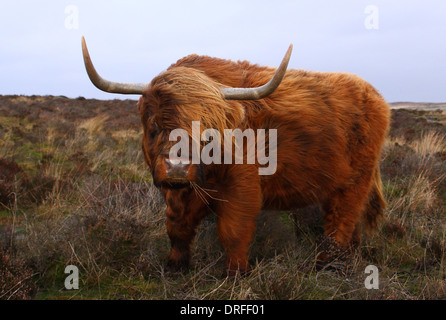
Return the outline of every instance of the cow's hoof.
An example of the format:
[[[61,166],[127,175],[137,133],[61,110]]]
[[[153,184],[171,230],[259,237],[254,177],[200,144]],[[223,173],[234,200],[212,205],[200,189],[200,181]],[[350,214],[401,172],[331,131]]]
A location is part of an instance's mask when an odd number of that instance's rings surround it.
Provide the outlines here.
[[[337,242],[333,239],[329,237],[324,236],[321,242],[321,252],[318,256],[316,262],[316,271],[323,271],[321,270],[340,272],[342,273],[346,270],[348,257],[350,256],[350,250],[341,248]]]
[[[168,261],[164,269],[164,272],[167,274],[172,274],[170,275],[178,274],[182,274],[186,273],[189,269],[189,262],[187,261]]]
[[[238,279],[246,277],[250,275],[252,271],[251,267],[244,270],[238,269],[231,269],[227,268],[223,271],[222,276],[222,278]]]

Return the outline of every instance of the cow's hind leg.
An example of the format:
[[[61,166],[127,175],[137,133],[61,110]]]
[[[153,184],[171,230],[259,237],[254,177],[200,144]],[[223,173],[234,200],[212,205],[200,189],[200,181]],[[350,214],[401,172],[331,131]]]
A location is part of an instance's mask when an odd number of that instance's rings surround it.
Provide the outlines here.
[[[365,183],[362,185],[357,185],[353,188],[341,190],[332,196],[324,205],[324,228],[325,242],[322,246],[323,251],[318,255],[318,267],[322,266],[334,259],[343,255],[353,246],[357,245],[360,240],[360,232],[359,228],[369,195],[370,183]]]

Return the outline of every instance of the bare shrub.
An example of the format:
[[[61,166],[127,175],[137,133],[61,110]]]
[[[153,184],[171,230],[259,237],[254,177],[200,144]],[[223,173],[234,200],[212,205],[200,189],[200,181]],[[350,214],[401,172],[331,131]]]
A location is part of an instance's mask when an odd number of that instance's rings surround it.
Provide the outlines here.
[[[100,283],[102,274],[106,275],[112,272],[124,272],[141,275],[158,270],[161,263],[158,258],[159,248],[164,246],[167,240],[162,230],[164,224],[163,205],[158,190],[148,183],[130,183],[120,180],[112,181],[99,177],[91,177],[78,186],[79,205],[68,216],[60,215],[49,220],[40,221],[36,220],[29,222],[27,238],[22,245],[26,247],[29,263],[40,274],[42,285],[49,285],[50,270],[59,269],[63,266],[74,264],[82,270],[86,282]]]
[[[0,158],[0,203],[7,207],[13,203],[15,198],[16,186],[16,181],[20,178],[19,175],[23,175],[23,172],[19,165],[13,160],[8,160]]]
[[[33,275],[32,270],[26,264],[25,260],[17,257],[10,251],[4,250],[0,250],[0,300],[28,300],[33,298],[36,292],[36,286],[32,279]]]

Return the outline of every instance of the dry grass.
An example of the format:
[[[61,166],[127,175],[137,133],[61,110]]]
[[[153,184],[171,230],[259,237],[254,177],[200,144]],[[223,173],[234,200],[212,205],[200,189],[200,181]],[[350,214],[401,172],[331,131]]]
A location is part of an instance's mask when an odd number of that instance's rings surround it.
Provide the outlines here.
[[[429,131],[423,133],[420,139],[413,142],[410,145],[413,149],[417,155],[418,155],[422,158],[429,158],[446,151],[446,141],[445,136],[435,131]]]
[[[262,212],[258,220],[258,229],[250,251],[252,271],[243,278],[223,278],[224,256],[216,234],[215,216],[208,216],[200,226],[194,246],[191,269],[187,274],[165,275],[164,266],[170,247],[165,228],[164,204],[157,189],[153,187],[140,150],[140,130],[134,101],[101,101],[55,97],[0,97],[0,255],[0,299],[324,299],[446,299],[446,237],[445,126],[425,120],[444,115],[437,112],[394,111],[392,129],[384,147],[381,166],[388,206],[386,213],[387,220],[376,234],[364,239],[360,248],[351,255],[346,267],[337,271],[316,271],[315,264],[322,227],[321,215],[318,208],[308,208],[293,215],[287,212]],[[65,267],[72,264],[80,269],[80,290],[64,290]],[[371,263],[380,269],[380,290],[366,290],[364,268]]]

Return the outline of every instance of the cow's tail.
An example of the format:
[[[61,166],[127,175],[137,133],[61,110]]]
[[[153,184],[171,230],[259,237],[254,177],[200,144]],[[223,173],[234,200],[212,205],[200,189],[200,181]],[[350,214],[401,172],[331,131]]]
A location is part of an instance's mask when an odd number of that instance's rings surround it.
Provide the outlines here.
[[[363,225],[364,231],[368,232],[372,232],[377,228],[378,224],[384,217],[384,211],[386,206],[386,202],[383,195],[383,188],[381,178],[379,165],[377,165],[374,174],[367,204],[365,210],[363,218]]]

